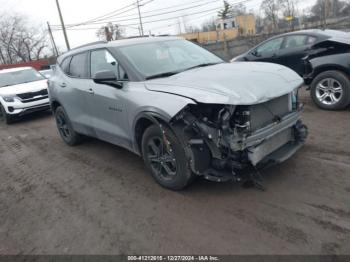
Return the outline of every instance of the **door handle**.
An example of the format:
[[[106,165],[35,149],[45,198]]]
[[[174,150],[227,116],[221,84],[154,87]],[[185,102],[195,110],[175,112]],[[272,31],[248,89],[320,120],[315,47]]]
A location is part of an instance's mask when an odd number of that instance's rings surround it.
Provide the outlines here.
[[[60,87],[65,88],[67,86],[66,83],[62,83],[61,82]]]
[[[91,88],[86,91],[90,94],[94,94],[94,90]]]

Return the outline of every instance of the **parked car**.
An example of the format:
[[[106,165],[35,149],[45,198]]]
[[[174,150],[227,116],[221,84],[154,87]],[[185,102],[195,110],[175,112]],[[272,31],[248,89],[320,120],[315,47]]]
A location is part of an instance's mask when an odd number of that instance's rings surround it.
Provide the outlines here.
[[[52,69],[48,69],[46,70],[42,70],[38,72],[40,73],[47,79],[48,79],[52,76],[53,72],[53,70]]]
[[[343,32],[332,30],[305,30],[279,35],[271,38],[243,54],[233,59],[232,61],[255,61],[277,63],[289,67],[305,78],[305,83],[311,87],[311,96],[314,102],[321,108],[331,110],[336,110],[346,108],[350,103],[350,68],[349,64],[350,42],[350,34]]]
[[[59,133],[65,143],[72,146],[80,143],[82,135],[92,136],[123,147],[143,157],[146,166],[156,181],[161,185],[170,189],[181,189],[188,185],[197,175],[213,181],[241,181],[246,178],[241,171],[248,168],[257,169],[272,163],[280,163],[293,155],[303,144],[307,135],[307,127],[302,124],[297,94],[303,80],[293,71],[285,67],[268,63],[234,64],[226,63],[215,55],[192,43],[175,37],[156,37],[152,38],[127,39],[106,43],[92,44],[75,49],[59,57],[55,73],[49,81],[49,94]]]
[[[47,80],[36,70],[30,67],[23,67],[19,68],[0,70],[0,121],[4,121],[6,124],[10,123],[18,117],[37,111],[48,110],[50,107],[47,88]]]

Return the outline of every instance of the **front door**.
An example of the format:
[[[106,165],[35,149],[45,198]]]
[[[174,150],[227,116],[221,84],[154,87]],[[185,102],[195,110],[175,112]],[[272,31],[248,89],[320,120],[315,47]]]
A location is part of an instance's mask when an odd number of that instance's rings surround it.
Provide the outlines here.
[[[274,63],[278,63],[279,52],[283,42],[284,37],[278,37],[280,38],[276,38],[264,43],[256,48],[250,55],[250,56],[249,60],[253,61],[266,62]]]
[[[102,84],[97,84],[91,79],[88,84],[88,92],[86,97],[90,112],[89,112],[95,130],[96,136],[100,139],[122,146],[128,146],[128,140],[129,134],[127,134],[128,127],[127,114],[125,104],[125,98],[128,88],[128,82],[126,81],[122,89]],[[121,69],[116,59],[105,49],[98,49],[100,50],[91,51],[90,58],[90,68],[91,78],[99,71],[108,70],[115,72],[117,79],[123,78],[127,78],[124,74],[120,74]]]

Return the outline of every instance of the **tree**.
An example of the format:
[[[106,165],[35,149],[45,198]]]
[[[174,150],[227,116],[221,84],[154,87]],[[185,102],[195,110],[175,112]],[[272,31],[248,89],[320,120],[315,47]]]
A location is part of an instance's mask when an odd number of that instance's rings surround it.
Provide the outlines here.
[[[20,62],[25,62],[39,59],[43,57],[46,53],[48,47],[47,40],[47,35],[43,30],[36,26],[30,26],[30,22],[25,16],[15,15],[14,16],[8,15],[0,15],[0,63],[6,64],[10,64]]]
[[[215,20],[214,18],[208,20],[203,23],[202,23],[201,27],[201,31],[203,32],[216,31],[216,27]]]
[[[311,9],[311,13],[313,17],[320,21],[325,21],[327,18],[336,17],[340,15],[347,15],[350,13],[345,11],[348,8],[350,8],[350,1],[348,0],[343,1],[337,0],[317,0],[315,4],[313,5]]]
[[[123,37],[125,32],[125,31],[120,25],[116,24],[109,23],[106,25],[101,27],[96,33],[97,37],[101,40],[111,41],[113,40],[117,40]]]
[[[232,11],[231,9],[232,15],[232,16],[236,16],[243,15],[247,14],[247,10],[245,5],[241,3],[237,4],[233,6],[232,7]]]
[[[271,21],[273,26],[275,30],[278,29],[278,19],[279,19],[278,15],[280,7],[280,0],[263,0],[262,5],[261,3],[261,8],[265,15],[268,20]]]
[[[219,18],[224,20],[232,17],[232,6],[225,0],[223,1],[224,5],[223,9],[222,9],[218,12],[218,16]]]
[[[280,0],[282,12],[283,12],[284,17],[295,17],[297,12],[297,7],[299,0]]]
[[[293,20],[295,19],[297,11],[298,0],[280,0],[280,1],[282,12],[285,18],[289,18],[288,19],[290,23],[290,29],[294,30],[294,25]]]

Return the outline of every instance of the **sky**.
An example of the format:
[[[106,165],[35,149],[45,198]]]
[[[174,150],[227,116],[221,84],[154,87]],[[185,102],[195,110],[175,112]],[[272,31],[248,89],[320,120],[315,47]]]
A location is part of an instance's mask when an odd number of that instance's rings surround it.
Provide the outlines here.
[[[70,27],[70,25],[85,22],[108,13],[119,10],[116,15],[107,20],[115,21],[124,26],[126,35],[131,36],[140,34],[138,28],[139,24],[137,8],[135,4],[136,0],[59,0],[65,24],[67,25],[68,38],[72,48],[90,42],[97,41],[96,30],[104,24],[93,24],[76,27]],[[176,34],[184,30],[183,25],[183,20],[188,25],[199,25],[215,16],[217,12],[222,6],[222,0],[139,0],[144,4],[140,7],[144,26],[144,33],[161,34]],[[47,27],[46,22],[50,23],[53,29],[57,29],[56,25],[60,25],[60,22],[55,0],[0,0],[0,13],[21,14],[26,15],[33,25],[40,27]],[[259,8],[262,0],[227,0],[231,3],[243,2],[246,6],[247,10],[252,10],[256,13],[260,12]],[[55,40],[61,51],[65,51],[65,45],[62,30],[54,30],[53,33]],[[302,0],[299,9],[303,9],[314,4],[315,0]],[[96,23],[103,23],[106,21],[99,21]],[[163,14],[158,16],[153,16],[156,14]],[[175,10],[179,10],[176,12],[171,12]]]

